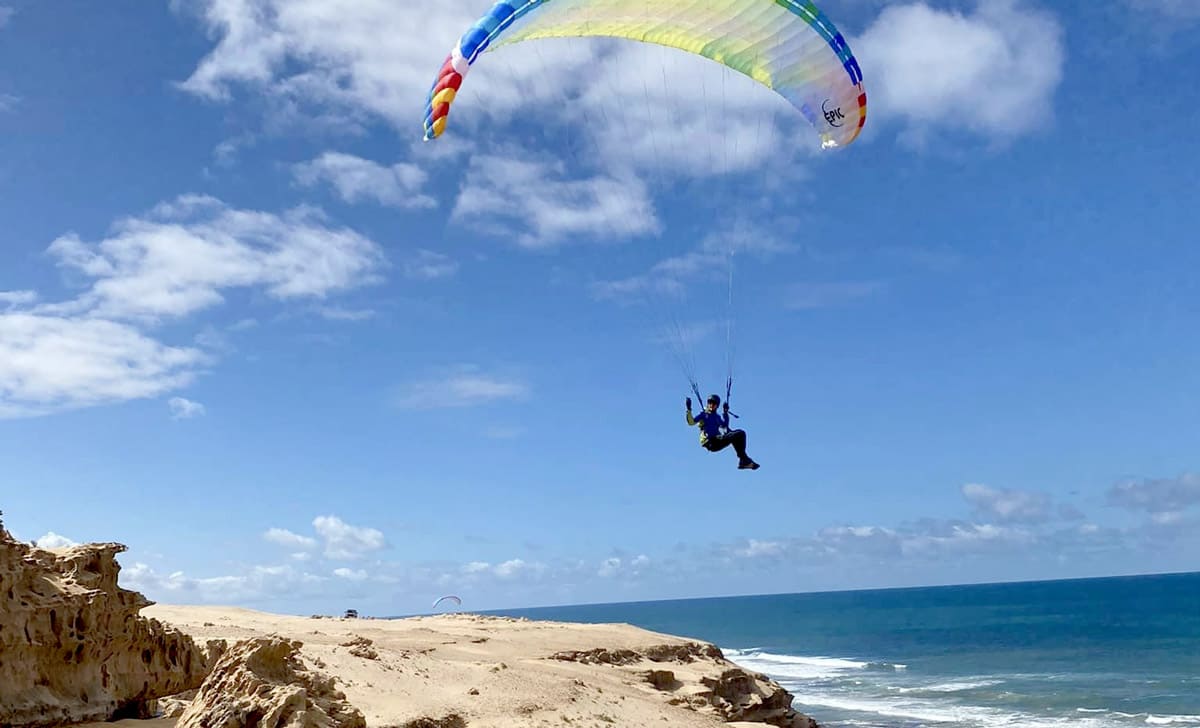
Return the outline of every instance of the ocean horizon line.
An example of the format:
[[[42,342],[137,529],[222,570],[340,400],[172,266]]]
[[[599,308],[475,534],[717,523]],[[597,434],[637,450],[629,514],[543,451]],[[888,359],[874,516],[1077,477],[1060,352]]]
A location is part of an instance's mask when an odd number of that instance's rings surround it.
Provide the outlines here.
[[[907,591],[950,589],[970,587],[1009,586],[1147,579],[1192,576],[1200,575],[1200,569],[1185,571],[1143,572],[1090,576],[991,581],[943,583],[880,587],[859,587],[839,589],[711,595],[623,601],[566,603],[516,607],[505,607],[482,610],[463,610],[473,614],[503,616],[508,612],[598,607],[611,607],[710,601],[775,598],[793,596],[810,596],[848,594],[893,593]],[[402,619],[421,616],[429,616],[441,613],[425,612],[377,617],[381,619]]]

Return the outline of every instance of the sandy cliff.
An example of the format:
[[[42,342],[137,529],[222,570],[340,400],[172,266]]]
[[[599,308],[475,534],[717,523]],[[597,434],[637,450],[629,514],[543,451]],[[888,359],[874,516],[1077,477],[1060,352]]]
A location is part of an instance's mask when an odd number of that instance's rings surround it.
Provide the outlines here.
[[[208,671],[206,652],[185,634],[139,615],[141,609],[151,604],[143,595],[117,587],[119,567],[115,557],[126,549],[119,543],[91,544],[56,550],[40,549],[13,539],[0,523],[0,725],[17,727],[61,725],[65,723],[144,715],[155,698],[198,687]]]

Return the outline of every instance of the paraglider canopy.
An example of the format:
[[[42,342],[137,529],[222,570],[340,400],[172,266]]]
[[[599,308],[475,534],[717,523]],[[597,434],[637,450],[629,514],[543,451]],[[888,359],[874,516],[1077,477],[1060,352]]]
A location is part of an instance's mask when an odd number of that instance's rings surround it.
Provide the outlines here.
[[[461,606],[462,602],[458,596],[452,595],[446,595],[437,599],[433,604],[433,608],[437,608],[443,601],[453,601],[456,605]]]
[[[425,140],[435,139],[445,131],[449,109],[474,63],[487,49],[529,40],[559,37],[609,37],[652,43],[703,56],[743,74],[778,93],[802,113],[819,134],[823,148],[844,147],[856,139],[866,121],[866,100],[862,72],[844,37],[825,14],[810,0],[501,0],[463,34],[442,65],[430,89],[424,115]]]

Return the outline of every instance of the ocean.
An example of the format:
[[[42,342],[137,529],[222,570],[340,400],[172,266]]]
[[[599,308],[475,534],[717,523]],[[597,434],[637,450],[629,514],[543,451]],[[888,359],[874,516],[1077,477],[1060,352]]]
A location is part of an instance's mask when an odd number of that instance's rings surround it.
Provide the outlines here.
[[[490,611],[485,613],[575,622],[619,622],[716,643],[733,662],[772,677],[795,696],[794,707],[828,728],[997,727],[1109,728],[1153,725],[1200,728],[1200,573],[999,584],[714,598]]]

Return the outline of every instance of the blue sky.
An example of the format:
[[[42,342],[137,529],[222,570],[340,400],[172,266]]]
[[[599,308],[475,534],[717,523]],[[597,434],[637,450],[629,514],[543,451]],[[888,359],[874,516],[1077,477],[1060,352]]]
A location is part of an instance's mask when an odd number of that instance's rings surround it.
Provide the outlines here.
[[[862,64],[870,107],[865,134],[849,148],[821,153],[809,126],[771,91],[696,57],[636,44],[571,40],[521,44],[485,56],[466,81],[442,139],[421,143],[424,94],[448,50],[488,3],[235,0],[105,5],[0,0],[0,506],[9,529],[39,543],[124,542],[122,583],[162,602],[236,604],[285,612],[419,613],[445,592],[476,608],[1188,570],[1200,569],[1200,484],[1195,413],[1200,410],[1200,249],[1194,244],[1200,93],[1179,77],[1200,64],[1200,12],[1190,0],[907,2],[824,0]],[[721,391],[726,370],[727,255],[734,259],[734,407],[761,470],[736,471],[734,453],[706,454],[682,420],[688,382],[662,335],[678,316],[704,392]]]

